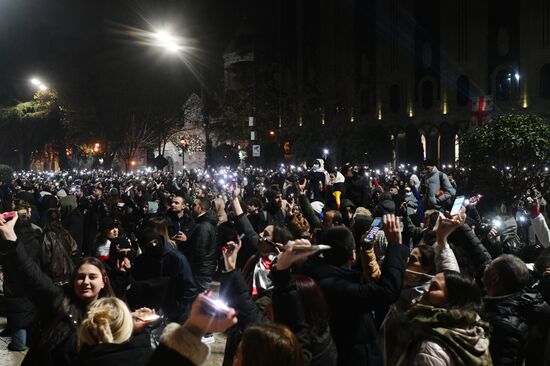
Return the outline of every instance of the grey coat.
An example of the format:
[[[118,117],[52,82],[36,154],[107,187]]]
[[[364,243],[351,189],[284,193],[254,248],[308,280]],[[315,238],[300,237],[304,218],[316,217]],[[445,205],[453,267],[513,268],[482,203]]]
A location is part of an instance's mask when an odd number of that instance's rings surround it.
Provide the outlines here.
[[[432,172],[424,176],[423,181],[425,188],[424,198],[425,208],[428,209],[434,209],[439,210],[443,209],[450,200],[452,196],[451,193],[454,189],[451,184],[446,174],[442,173],[434,166]],[[440,189],[444,193],[438,197],[437,194]]]

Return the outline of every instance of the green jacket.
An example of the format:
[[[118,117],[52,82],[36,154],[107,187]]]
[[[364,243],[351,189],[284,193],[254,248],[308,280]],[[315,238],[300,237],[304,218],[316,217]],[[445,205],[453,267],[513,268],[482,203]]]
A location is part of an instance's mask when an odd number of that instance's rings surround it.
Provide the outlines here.
[[[403,335],[408,341],[408,345],[401,355],[398,365],[411,365],[420,357],[430,358],[431,363],[444,365],[449,364],[471,366],[491,366],[492,362],[489,351],[488,324],[480,320],[479,316],[476,312],[458,309],[448,309],[422,305],[417,305],[407,313]],[[429,350],[434,348],[425,346],[430,342],[444,349],[445,357],[438,360],[438,355],[430,355]],[[427,350],[428,354],[421,354]]]

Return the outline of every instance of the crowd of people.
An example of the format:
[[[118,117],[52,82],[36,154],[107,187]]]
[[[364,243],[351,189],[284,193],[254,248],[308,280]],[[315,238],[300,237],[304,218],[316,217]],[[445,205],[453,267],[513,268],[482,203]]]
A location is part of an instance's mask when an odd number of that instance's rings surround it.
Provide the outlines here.
[[[464,192],[459,183],[427,160],[419,168],[402,165],[396,169],[372,170],[347,164],[337,170],[318,158],[309,167],[281,166],[278,170],[246,169],[195,170],[176,173],[148,170],[124,174],[110,171],[18,172],[0,181],[0,261],[3,286],[3,308],[8,322],[3,334],[11,336],[10,351],[28,350],[23,365],[201,365],[206,361],[214,333],[227,333],[223,365],[349,366],[364,365],[550,365],[550,231],[547,224],[546,203],[540,186],[518,194],[523,205],[495,202],[474,192]],[[219,298],[212,297],[212,283],[219,283]]]

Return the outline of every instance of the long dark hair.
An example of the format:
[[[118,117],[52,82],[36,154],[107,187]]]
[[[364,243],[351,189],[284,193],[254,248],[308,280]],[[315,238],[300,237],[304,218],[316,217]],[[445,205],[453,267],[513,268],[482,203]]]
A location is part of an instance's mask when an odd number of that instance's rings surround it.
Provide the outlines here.
[[[71,253],[71,244],[73,239],[70,233],[66,230],[62,224],[60,210],[56,208],[51,208],[46,213],[46,217],[44,229],[44,236],[48,233],[54,233],[58,235],[66,246],[67,253]]]
[[[427,273],[430,274],[435,274],[435,254],[434,250],[432,246],[427,244],[419,244],[417,247],[420,252],[420,261],[422,265],[428,269]]]
[[[274,225],[273,228],[273,237],[271,238],[275,243],[279,243],[285,245],[286,245],[289,241],[294,239],[292,234],[289,229],[285,226],[279,225]]]
[[[445,279],[445,283],[447,288],[448,300],[446,307],[452,309],[454,308],[474,311],[481,315],[482,307],[482,301],[481,292],[475,281],[458,272],[447,270],[443,272]]]
[[[299,366],[303,365],[303,353],[300,343],[294,334],[287,327],[277,324],[255,324],[248,327],[244,332],[241,343],[242,366],[255,366],[259,365],[266,366],[278,366],[282,365],[289,366]]]
[[[328,317],[328,311],[326,301],[322,291],[318,284],[310,277],[303,275],[295,275],[294,278],[303,309],[306,321],[311,328],[312,332],[319,335],[327,329],[328,323],[327,321]]]

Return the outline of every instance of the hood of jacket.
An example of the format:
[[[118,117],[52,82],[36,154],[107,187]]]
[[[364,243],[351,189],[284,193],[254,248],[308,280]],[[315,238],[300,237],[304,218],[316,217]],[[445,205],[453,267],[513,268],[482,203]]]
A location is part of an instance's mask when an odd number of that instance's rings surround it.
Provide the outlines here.
[[[417,305],[410,310],[406,315],[409,325],[409,330],[414,338],[422,340],[428,339],[435,341],[443,346],[449,353],[454,360],[456,364],[476,366],[492,365],[491,357],[489,351],[488,324],[482,321],[476,312],[458,309],[447,309],[421,305]]]
[[[314,162],[314,164],[318,164],[319,166],[319,168],[315,169],[312,170],[315,172],[324,172],[324,160],[322,159],[316,159]]]

